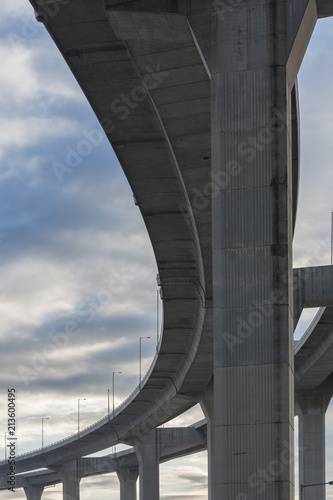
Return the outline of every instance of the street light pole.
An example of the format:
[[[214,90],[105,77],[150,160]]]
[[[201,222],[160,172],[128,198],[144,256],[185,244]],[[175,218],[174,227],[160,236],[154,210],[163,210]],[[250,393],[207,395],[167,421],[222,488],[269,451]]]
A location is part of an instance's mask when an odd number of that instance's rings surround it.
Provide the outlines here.
[[[156,348],[156,352],[158,352],[159,335],[159,290],[157,290],[157,339]]]
[[[108,422],[110,419],[110,405],[109,392],[110,392],[108,388],[108,411],[107,409],[108,417]]]
[[[7,444],[6,443],[6,438],[7,432],[5,432],[5,461],[7,459],[7,455],[6,448]]]
[[[44,422],[43,422],[45,419],[49,419],[49,417],[43,417],[42,419],[42,451],[43,453],[44,445]]]
[[[112,372],[112,393],[113,405],[112,418],[114,418],[114,413],[115,407],[114,403],[115,391],[115,386],[114,377],[116,373],[120,374],[123,372]]]
[[[145,336],[147,337],[140,337],[139,342],[139,387],[141,390],[141,363],[142,351],[142,347],[141,345],[142,339],[150,339],[150,336]]]
[[[79,398],[78,401],[78,437],[79,439],[80,426],[79,428],[80,420],[79,422],[80,412],[80,401],[82,400],[86,400],[86,398]]]
[[[328,481],[330,482],[321,483],[307,484],[305,485],[301,484],[300,487],[300,500],[303,500],[303,489],[307,487],[316,486],[327,485],[325,484],[333,485],[333,481]]]

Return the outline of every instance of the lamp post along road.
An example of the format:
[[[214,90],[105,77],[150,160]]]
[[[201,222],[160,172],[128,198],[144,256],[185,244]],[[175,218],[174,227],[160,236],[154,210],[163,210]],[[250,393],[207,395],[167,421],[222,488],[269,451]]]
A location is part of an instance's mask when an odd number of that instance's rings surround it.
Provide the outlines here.
[[[80,419],[79,421],[80,413],[80,401],[82,400],[86,400],[86,398],[79,398],[78,401],[78,439],[79,437],[80,429],[79,424],[80,426]]]
[[[333,485],[333,481],[328,481],[330,482],[321,483],[307,484],[305,485],[301,484],[300,487],[300,500],[303,500],[303,492],[304,488],[309,487],[318,486],[322,486],[327,484],[332,485]]]
[[[157,322],[156,326],[157,328],[157,337],[156,348],[156,352],[158,352],[159,336],[159,290],[157,290]]]
[[[140,364],[139,369],[140,373],[139,378],[139,387],[141,390],[141,358],[142,350],[141,343],[142,339],[150,339],[150,337],[140,337],[140,340],[139,345],[140,343],[139,350],[139,366]]]
[[[150,336],[145,336],[147,337],[140,337],[139,342],[139,387],[141,390],[141,370],[142,372],[141,368],[142,360],[141,362],[142,354],[142,344],[141,346],[142,339],[150,339]]]
[[[114,402],[115,400],[115,384],[114,379],[115,381],[115,375],[116,373],[120,374],[123,372],[112,372],[112,397],[113,403],[112,418],[114,418],[114,414],[115,406]]]
[[[42,452],[44,448],[44,420],[49,419],[49,417],[43,417],[42,420]]]

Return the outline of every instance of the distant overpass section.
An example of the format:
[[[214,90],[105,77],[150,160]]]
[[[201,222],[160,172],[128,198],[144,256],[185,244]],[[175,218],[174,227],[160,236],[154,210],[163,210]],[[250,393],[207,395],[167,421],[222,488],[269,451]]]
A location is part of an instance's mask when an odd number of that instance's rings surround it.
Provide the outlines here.
[[[328,0],[249,0],[245,2],[178,0],[51,0],[44,2],[30,0],[39,21],[43,21],[92,106],[125,172],[146,225],[156,257],[164,305],[164,331],[159,349],[143,384],[116,413],[112,420],[105,419],[78,435],[17,460],[17,471],[68,465],[83,456],[121,442],[133,445],[140,464],[140,500],[158,499],[158,464],[153,455],[157,445],[154,429],[201,401],[207,418],[210,499],[215,500],[234,497],[251,498],[255,488],[265,487],[267,499],[284,500],[293,497],[293,441],[294,387],[304,442],[317,425],[322,437],[326,400],[312,397],[328,381],[329,362],[325,366],[325,347],[313,332],[300,349],[300,363],[295,361],[297,380],[295,388],[292,337],[294,327],[293,308],[297,320],[303,307],[316,303],[331,306],[329,270],[315,271],[305,280],[304,271],[292,270],[292,239],[296,216],[299,170],[298,106],[296,76],[318,17],[333,16],[333,7]],[[311,465],[311,452],[301,455],[301,480],[320,482],[323,477],[323,448],[318,446],[317,468]],[[67,467],[63,468],[64,498],[79,498],[78,481]],[[257,471],[279,460],[287,452],[287,464],[269,480],[257,476]],[[57,170],[58,177],[68,175],[68,165]],[[324,498],[322,489],[315,491],[318,500]],[[292,291],[295,274],[300,286]],[[312,353],[303,357],[309,345]]]
[[[323,431],[322,427],[323,419],[322,404],[323,400],[328,404],[333,392],[333,368],[332,364],[333,334],[333,308],[327,307],[320,310],[310,326],[295,346],[295,391],[298,411],[301,422],[304,418],[300,409],[309,394],[312,402],[317,402],[315,407],[316,431]],[[82,458],[55,466],[54,470],[33,472],[17,476],[16,488],[25,488],[29,500],[29,489],[36,491],[41,491],[47,486],[62,482],[61,474],[57,470],[61,471],[62,466],[78,469],[80,478],[93,476],[116,471],[121,478],[122,471],[131,471],[130,479],[135,482],[138,475],[138,459],[134,449],[130,449],[113,454],[96,458]],[[158,432],[159,452],[159,463],[207,449],[207,426],[206,421],[202,421],[187,428],[161,428],[153,432]],[[300,456],[304,455],[304,448],[311,457],[314,453],[318,465],[318,445],[314,451],[309,443],[307,447],[300,446]],[[2,476],[0,482],[0,489],[7,489],[6,476]],[[295,275],[310,275],[312,268],[306,271],[295,270]],[[50,446],[45,449],[46,458],[48,453]]]

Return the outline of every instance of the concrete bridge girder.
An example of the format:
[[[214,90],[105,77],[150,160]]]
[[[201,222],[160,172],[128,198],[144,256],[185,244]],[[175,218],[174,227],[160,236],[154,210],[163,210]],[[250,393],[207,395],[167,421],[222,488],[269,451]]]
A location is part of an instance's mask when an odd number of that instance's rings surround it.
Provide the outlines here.
[[[330,17],[333,16],[333,9],[332,2],[329,0],[317,0],[317,6],[318,14],[318,18]]]
[[[333,307],[333,266],[318,266],[316,267],[311,267],[295,269],[293,271],[294,303],[294,323],[295,327],[304,308],[311,307]]]
[[[81,0],[79,9],[76,1],[62,7],[77,20],[83,11],[92,16],[91,32],[98,13],[103,21],[86,39],[68,23],[64,13],[46,23],[89,98],[128,176],[151,235],[162,281],[175,281],[175,289],[165,287],[167,298],[165,308],[173,329],[162,350],[166,359],[170,343],[178,339],[175,324],[184,310],[188,312],[183,317],[195,326],[184,342],[191,345],[191,352],[185,355],[182,344],[175,362],[173,384],[165,381],[162,391],[154,390],[153,386],[168,371],[162,357],[157,360],[155,374],[145,388],[146,395],[131,423],[136,432],[122,428],[122,438],[132,438],[148,420],[141,414],[157,415],[159,410],[152,402],[148,412],[148,398],[156,401],[157,392],[163,393],[165,407],[173,399],[177,412],[188,407],[181,395],[204,389],[212,377],[212,336],[211,317],[204,307],[202,293],[210,304],[214,287],[215,379],[213,438],[215,443],[214,460],[218,473],[212,473],[214,481],[210,488],[211,499],[249,493],[249,477],[264,461],[278,459],[281,443],[270,442],[261,426],[253,427],[253,421],[262,423],[283,441],[292,442],[293,391],[291,338],[292,332],[292,298],[288,283],[282,283],[278,276],[291,274],[292,202],[294,195],[292,183],[292,93],[298,69],[318,16],[332,15],[330,3],[324,0],[242,2],[238,7],[225,9],[223,30],[213,2],[161,1],[156,4],[167,10],[176,4],[180,12],[187,12],[191,31],[184,15],[175,16],[171,24],[168,12],[160,14],[115,12],[115,7],[131,5],[131,9],[146,10],[157,2],[124,2],[108,0],[102,5]],[[145,68],[151,54],[147,48],[150,42],[156,49],[167,44],[182,51],[194,65],[189,77],[173,56],[175,67],[168,69],[172,79],[184,75],[187,92],[196,76],[196,90],[203,92],[195,107],[199,110],[186,121],[176,113],[191,113],[191,108],[186,101],[182,107],[170,101],[170,93],[165,87],[176,86],[174,79],[164,84],[161,72]],[[126,79],[130,91],[143,82],[148,91],[143,113],[132,112],[130,124],[119,119],[116,125],[104,114],[101,84],[113,68],[118,80]],[[223,334],[236,331],[239,317],[245,322],[258,300],[267,320],[264,324],[266,344],[264,349],[256,332],[230,352],[226,349]],[[265,152],[249,162],[236,145],[247,140],[248,135],[276,129],[278,124],[279,134],[272,133],[272,139]],[[292,470],[284,470],[276,480],[266,485],[268,498],[276,500],[292,496]],[[219,187],[212,201],[204,192],[198,197],[194,189],[211,183],[211,172],[219,181],[231,157],[241,168],[236,172],[230,169],[228,182]],[[153,164],[155,187],[162,184],[169,192],[160,197],[160,206],[154,192],[154,185],[146,186]],[[179,284],[179,277],[191,277],[197,282],[201,292],[196,294],[186,285]],[[64,450],[63,458],[68,460],[85,451],[79,439],[71,451]],[[149,19],[160,24],[161,30],[138,29]],[[95,81],[89,71],[91,64],[102,67],[101,73]],[[245,456],[254,443],[260,443],[255,459]],[[113,102],[118,98],[120,87],[107,87]],[[146,78],[156,74],[159,79],[157,89]],[[212,157],[212,171],[203,165],[202,159]],[[272,121],[272,109],[280,112],[280,122]],[[244,387],[249,388],[244,398],[233,397]],[[165,240],[164,230],[168,228],[174,247]],[[183,248],[176,247],[180,231],[184,236]],[[31,0],[40,17],[44,7]],[[154,420],[155,425],[169,419],[169,414]],[[242,457],[235,448],[237,441],[245,451]],[[254,386],[263,396],[263,402],[257,401]],[[179,140],[185,125],[191,133]],[[277,403],[271,397],[277,392],[283,396]],[[257,9],[258,16],[249,16],[249,8]],[[212,100],[215,105],[211,120],[209,105]],[[250,18],[250,37],[244,28]],[[222,449],[227,449],[228,464],[222,455]],[[182,268],[175,277],[175,263]],[[213,244],[210,218],[213,213]],[[197,149],[183,147],[195,144],[197,139]],[[201,28],[214,25],[214,31]],[[257,227],[251,226],[251,220],[257,220]],[[195,160],[196,173],[190,168]],[[108,19],[102,12],[107,6]],[[218,44],[211,34],[218,35]],[[212,246],[215,260],[211,262]],[[262,108],[257,108],[259,96]],[[222,213],[225,226],[221,227]],[[144,136],[149,129],[151,137]]]
[[[63,482],[63,494],[64,500],[79,499],[79,488],[80,480],[85,477],[111,472],[116,472],[120,482],[121,500],[132,500],[136,491],[136,480],[138,476],[140,460],[142,465],[142,458],[146,451],[144,446],[149,445],[154,455],[157,441],[159,445],[159,453],[154,466],[156,478],[158,478],[158,463],[199,451],[206,448],[205,421],[201,421],[195,427],[181,428],[163,428],[154,430],[155,440],[155,448],[150,445],[149,436],[137,444],[139,459],[133,449],[122,451],[116,454],[103,457],[83,458],[54,467],[55,471],[46,471],[17,476],[16,481],[16,488],[24,487],[28,500],[40,500],[43,490],[46,486]],[[151,477],[145,478],[145,474],[141,472],[142,489],[150,488]],[[0,489],[6,489],[8,485],[2,484]],[[158,482],[155,482],[154,486],[158,488]]]

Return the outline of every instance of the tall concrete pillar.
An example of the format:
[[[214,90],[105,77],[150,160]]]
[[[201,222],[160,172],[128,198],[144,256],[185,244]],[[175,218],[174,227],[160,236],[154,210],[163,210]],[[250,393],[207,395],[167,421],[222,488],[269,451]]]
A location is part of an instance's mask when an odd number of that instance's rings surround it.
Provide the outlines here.
[[[137,467],[135,468],[123,468],[117,471],[118,478],[120,482],[120,500],[137,500],[136,489],[136,485],[139,472]]]
[[[309,394],[307,395],[297,395],[296,400],[296,411],[299,421],[299,485],[325,483],[325,468],[326,464],[325,453],[325,414],[331,397],[319,394]],[[325,486],[316,486],[303,489],[303,500],[325,500]]]
[[[68,462],[58,470],[63,486],[63,500],[80,500],[80,483],[81,477],[77,459],[76,461]]]
[[[134,446],[139,464],[139,482],[140,500],[159,500],[159,469],[160,447],[158,437],[158,433],[156,429],[153,429],[150,433],[146,434],[142,440]]]
[[[211,500],[213,497],[213,491],[215,482],[214,471],[214,461],[213,457],[215,456],[214,447],[214,391],[213,380],[206,390],[204,398],[201,402],[201,407],[207,421],[207,445],[208,467],[208,499]]]
[[[211,500],[253,500],[259,498],[270,500],[294,499],[293,438],[294,405],[293,386],[293,332],[292,255],[293,207],[292,165],[293,149],[291,96],[300,62],[316,20],[315,1],[270,0],[222,1],[196,3],[189,17],[191,27],[211,75],[212,123],[212,179],[221,189],[212,196],[214,327],[214,446],[211,450],[214,468]],[[311,4],[312,11],[307,15],[308,26],[301,29],[307,6]]]
[[[26,493],[27,500],[41,500],[44,488],[43,486],[35,485],[30,485],[25,487],[24,486],[25,495]]]

